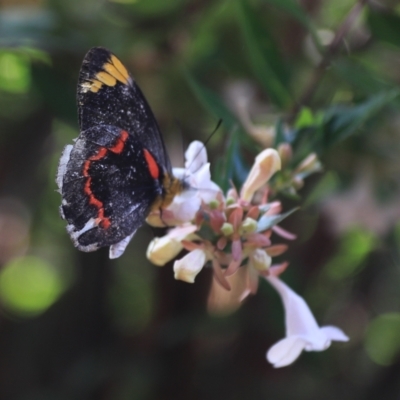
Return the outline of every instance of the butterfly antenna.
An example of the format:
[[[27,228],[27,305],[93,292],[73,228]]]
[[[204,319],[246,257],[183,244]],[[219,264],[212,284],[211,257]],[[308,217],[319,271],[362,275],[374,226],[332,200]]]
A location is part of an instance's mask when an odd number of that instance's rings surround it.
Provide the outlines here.
[[[197,157],[206,146],[211,139],[218,130],[220,127],[223,121],[224,120],[220,119],[219,120],[215,128],[205,141],[203,144],[203,146],[193,158],[192,163],[189,165],[188,169],[189,169],[191,165]]]
[[[222,119],[219,119],[218,123],[217,124],[217,125],[213,131],[205,141],[204,143],[204,147],[205,147],[216,132],[217,132],[221,125],[223,121]]]

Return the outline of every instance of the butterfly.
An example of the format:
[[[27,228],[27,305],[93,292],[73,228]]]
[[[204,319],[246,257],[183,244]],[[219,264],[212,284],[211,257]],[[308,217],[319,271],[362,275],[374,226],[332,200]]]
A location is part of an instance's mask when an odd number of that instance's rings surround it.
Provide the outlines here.
[[[62,199],[60,210],[61,217],[69,223],[66,228],[75,246],[81,251],[90,252],[106,246],[110,246],[110,258],[117,258],[122,254],[131,239],[151,211],[160,210],[168,206],[176,195],[185,189],[185,181],[173,176],[171,165],[159,127],[149,106],[136,82],[121,61],[110,51],[101,47],[96,47],[89,50],[84,58],[79,75],[77,94],[80,134],[73,145],[67,145],[61,154],[56,180]]]

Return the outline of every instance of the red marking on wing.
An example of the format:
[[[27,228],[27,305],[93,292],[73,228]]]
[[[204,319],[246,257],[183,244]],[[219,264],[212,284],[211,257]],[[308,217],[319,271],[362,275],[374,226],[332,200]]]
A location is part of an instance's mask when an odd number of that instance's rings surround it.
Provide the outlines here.
[[[84,162],[83,169],[83,175],[87,178],[84,186],[84,190],[85,194],[89,196],[89,204],[95,206],[98,210],[98,216],[96,221],[102,228],[107,229],[111,224],[110,219],[104,216],[104,204],[99,200],[95,197],[91,189],[91,181],[92,179],[89,174],[89,170],[91,162],[94,161],[99,160],[105,156],[107,152],[107,148],[101,147],[97,153]]]
[[[107,151],[108,150],[104,147],[101,147],[97,154],[89,158],[90,161],[93,161],[98,160],[102,158],[106,155]]]
[[[116,154],[120,154],[123,150],[125,145],[125,143],[129,136],[128,132],[124,130],[123,129],[120,133],[120,137],[116,139],[115,145],[108,149],[112,152]]]
[[[150,153],[148,150],[144,149],[144,154],[149,170],[150,174],[154,180],[159,178],[159,173],[160,173],[158,165],[154,158]]]

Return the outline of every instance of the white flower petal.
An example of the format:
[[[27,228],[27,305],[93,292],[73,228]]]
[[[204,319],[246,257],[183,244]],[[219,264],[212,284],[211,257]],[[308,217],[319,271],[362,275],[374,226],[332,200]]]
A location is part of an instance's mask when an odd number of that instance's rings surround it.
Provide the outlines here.
[[[288,365],[294,362],[299,356],[305,347],[306,341],[302,337],[296,336],[292,336],[281,340],[271,347],[268,351],[266,355],[267,360],[276,368],[283,367]]]
[[[127,246],[136,232],[136,229],[132,234],[126,237],[119,242],[114,244],[110,246],[109,251],[109,258],[111,259],[115,259],[121,256],[124,252]]]
[[[330,347],[331,343],[331,340],[324,335],[324,333],[319,330],[317,333],[312,336],[308,336],[304,338],[307,342],[306,347],[305,345],[305,350],[309,352],[312,351],[323,351]]]
[[[175,261],[173,269],[175,274],[174,277],[178,280],[182,280],[189,283],[194,283],[195,278],[202,268],[207,260],[206,253],[201,249],[195,249],[179,260]]]
[[[191,236],[193,236],[192,234],[198,229],[196,225],[188,224],[181,224],[183,225],[174,228],[170,230],[169,231],[167,235],[169,238],[174,239],[180,241],[186,239]]]
[[[277,277],[269,276],[266,278],[273,287],[277,290],[281,297],[284,304],[285,311],[286,333],[287,336],[296,335],[318,336],[319,330],[320,329],[312,313],[304,299],[296,293]]]
[[[242,187],[241,194],[241,198],[246,201],[251,201],[252,198],[255,192],[263,186],[271,177],[275,172],[281,169],[281,161],[278,152],[274,149],[269,148],[263,151],[255,158],[255,162],[247,178]]]
[[[178,168],[174,167],[172,170],[172,172],[174,176],[175,177],[182,180],[182,179],[186,178],[186,170],[183,168]]]
[[[185,167],[190,173],[194,173],[206,163],[207,163],[207,152],[205,146],[202,142],[198,141],[193,141],[189,146],[185,154]]]
[[[349,341],[349,337],[340,329],[334,326],[325,326],[320,328],[320,329],[328,339],[336,341],[340,341],[345,342]]]
[[[173,213],[176,224],[192,221],[194,218],[201,205],[201,199],[196,196],[194,192],[185,192],[176,196],[175,195],[173,202],[166,208]]]
[[[209,203],[217,197],[221,190],[211,179],[210,165],[207,161],[207,153],[204,144],[198,141],[194,141],[189,146],[185,154],[186,161],[185,164],[185,169],[179,168],[174,168],[173,171],[174,176],[185,181],[189,187],[188,189],[174,197],[173,202],[166,208],[172,215],[167,219],[170,225],[174,224],[176,225],[193,221],[197,212],[201,206],[201,202]]]
[[[249,259],[249,263],[252,267],[258,271],[267,271],[271,265],[272,259],[266,252],[264,249],[255,249],[250,255]]]
[[[192,187],[198,190],[197,194],[205,203],[209,203],[216,198],[218,194],[221,190],[218,185],[214,183],[211,179],[210,167],[210,163],[206,163],[195,172],[191,177],[189,182]]]
[[[277,290],[281,297],[283,302],[285,311],[286,333],[286,338],[274,345],[267,354],[268,358],[276,367],[288,365],[295,360],[303,349],[307,351],[322,351],[326,349],[330,346],[332,340],[343,341],[347,341],[348,337],[338,328],[333,326],[319,327],[310,309],[302,297],[298,295],[283,282],[278,278],[270,275],[266,278],[271,285]],[[298,344],[300,339],[303,345]],[[298,349],[302,346],[301,350]]]
[[[168,262],[175,258],[183,249],[183,247],[180,241],[173,239],[167,235],[160,238],[156,237],[149,243],[148,248],[146,254],[147,258],[154,264],[158,266],[164,266]]]

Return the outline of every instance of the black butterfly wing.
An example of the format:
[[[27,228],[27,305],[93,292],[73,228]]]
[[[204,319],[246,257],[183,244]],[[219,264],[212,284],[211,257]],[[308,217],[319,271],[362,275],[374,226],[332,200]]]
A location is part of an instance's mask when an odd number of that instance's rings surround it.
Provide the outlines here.
[[[68,222],[67,229],[76,247],[83,251],[93,251],[101,247],[114,245],[133,235],[143,223],[153,202],[161,193],[160,182],[152,177],[144,154],[144,149],[140,141],[125,131],[113,126],[100,125],[83,131],[73,146],[67,146],[60,161],[57,180],[62,197],[61,214]]]
[[[150,108],[141,91],[128,71],[118,58],[106,48],[94,47],[86,54],[80,71],[77,94],[80,127],[82,131],[98,125],[109,125],[118,127],[127,131],[143,144],[144,148],[148,149],[155,157],[157,161],[167,172],[171,173],[171,165],[158,125]]]

